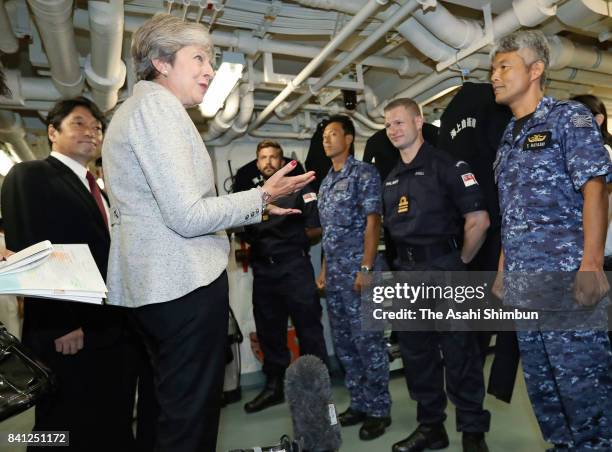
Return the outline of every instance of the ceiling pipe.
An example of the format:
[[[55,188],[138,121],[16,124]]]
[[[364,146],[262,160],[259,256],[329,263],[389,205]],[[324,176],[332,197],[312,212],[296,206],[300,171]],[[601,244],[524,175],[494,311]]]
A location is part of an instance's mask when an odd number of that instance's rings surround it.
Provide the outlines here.
[[[232,91],[226,100],[224,108],[217,113],[214,118],[209,122],[207,131],[202,134],[202,138],[205,142],[216,139],[231,127],[238,113],[240,106],[240,90],[238,84]]]
[[[139,27],[143,25],[150,16],[138,15],[140,16],[124,16],[124,28],[123,28],[126,33],[134,33]],[[84,30],[89,30],[90,25],[89,22],[89,13],[87,9],[75,8],[74,13],[74,28]]]
[[[433,0],[434,6],[429,8],[416,10],[413,15],[414,19],[423,25],[433,34],[443,42],[455,48],[461,49],[469,47],[475,41],[483,37],[484,33],[481,26],[477,21],[468,19],[458,18],[451,14],[439,1]]]
[[[11,143],[16,152],[23,161],[32,160],[36,160],[36,158],[25,138],[26,133],[23,127],[23,122],[21,118],[18,114],[8,111],[0,110],[0,140]]]
[[[366,127],[361,123],[357,121],[353,121],[353,125],[354,125],[357,136],[369,138],[370,137],[375,133],[378,131],[370,128]]]
[[[534,27],[538,25],[556,14],[556,5],[564,0],[513,0],[512,7],[494,18],[492,25],[493,31],[493,38],[498,39],[517,30],[521,27]]]
[[[126,74],[126,67],[121,58],[124,20],[123,1],[114,0],[111,4],[99,1],[88,1],[90,32],[91,30],[91,52],[85,63],[85,72],[88,83],[91,88],[93,100],[103,112],[107,112],[116,106],[118,99],[118,92],[125,82]]]
[[[386,4],[388,0],[370,0],[334,38],[323,48],[318,56],[314,58],[276,98],[259,114],[254,122],[249,128],[249,130],[254,130],[259,127],[276,108],[282,102],[306,79],[349,37],[355,32],[360,25],[364,22],[382,5]]]
[[[4,53],[11,54],[17,52],[19,47],[18,41],[16,37],[13,32],[13,29],[6,9],[5,0],[0,0],[0,51]]]
[[[238,137],[246,133],[250,121],[253,114],[255,103],[253,89],[248,82],[240,85],[239,89],[241,102],[240,103],[240,110],[238,116],[226,133],[217,139],[206,144],[212,146],[226,146]]]
[[[311,87],[310,91],[303,94],[287,108],[283,110],[283,115],[292,113],[310,98],[313,94],[315,95],[341,72],[345,68],[369,48],[392,27],[405,18],[405,16],[413,12],[419,5],[418,0],[409,0],[394,14],[393,18],[382,24],[375,31],[362,41],[340,62],[335,65],[324,75],[320,78],[318,82]]]
[[[595,48],[589,47],[583,45],[575,44],[570,40],[564,37],[557,36],[547,37],[550,48],[550,68],[554,70],[570,67],[608,74],[612,74],[612,53]]]
[[[482,70],[472,71],[470,79],[466,79],[456,75],[445,80],[436,85],[435,87],[422,92],[413,98],[420,106],[424,106],[438,99],[449,92],[452,92],[454,88],[461,86],[466,81],[479,81],[473,79],[477,74],[482,73],[486,78],[489,72]]]
[[[287,132],[276,130],[256,130],[249,132],[249,135],[258,138],[268,138],[273,137],[279,139],[287,139],[310,140],[315,133],[313,129],[308,128],[303,130],[291,132]],[[366,137],[368,138],[373,135],[376,131],[364,126],[358,122],[354,122],[355,131],[357,137]]]
[[[23,77],[19,71],[8,69],[4,72],[8,86],[11,91],[11,97],[0,97],[0,106],[7,107],[12,109],[26,106],[32,101],[42,101],[55,102],[62,98],[62,94],[57,89],[51,78],[39,77]]]
[[[378,123],[367,117],[361,113],[355,110],[346,110],[346,113],[353,117],[355,119],[371,129],[378,130],[384,129],[385,127],[383,123]]]
[[[456,18],[438,3],[436,7],[442,12],[424,12],[420,10],[411,17],[396,27],[397,31],[401,33],[411,44],[427,57],[437,61],[448,60],[452,58],[459,60],[477,51],[490,40],[476,22],[472,21],[461,22],[464,19]],[[555,14],[554,5],[562,0],[514,0],[512,8],[498,15],[493,21],[492,27],[494,40],[524,26],[533,27]],[[327,9],[334,9],[344,12],[351,13],[360,8],[360,4],[338,0],[319,1],[315,0],[296,0],[301,4],[314,7],[318,4]],[[384,20],[395,15],[400,6],[394,5],[376,16],[380,19]],[[458,54],[454,48],[436,37],[443,36],[458,47],[467,45],[466,49]],[[418,16],[428,26],[424,26],[418,21]],[[428,2],[418,0],[426,6]],[[474,47],[474,41],[479,45]],[[469,42],[468,35],[473,41]]]
[[[481,51],[482,48],[491,44],[496,40],[522,27],[535,27],[556,14],[556,4],[564,0],[513,0],[512,7],[504,12],[495,17],[487,28],[487,33],[482,38],[478,39],[467,48],[463,49],[458,52],[451,58],[437,64],[436,70],[441,71],[477,52]],[[487,15],[484,21],[491,17]]]
[[[557,19],[563,24],[568,27],[592,34],[599,37],[601,42],[610,38],[610,32],[612,28],[612,10],[609,1],[603,0],[572,0],[560,6],[557,15]]]
[[[45,101],[54,102],[62,98],[62,94],[57,89],[51,78],[33,77],[23,77],[19,71],[15,70],[5,70],[5,74],[8,85],[11,91],[11,97],[0,97],[0,106],[11,108],[23,106],[32,100],[39,101]]]
[[[238,30],[233,33],[220,31],[214,31],[211,35],[214,45],[224,47],[232,47],[237,51],[252,55],[262,52],[307,58],[314,58],[322,52],[320,47],[310,46],[269,39],[263,39],[252,36],[251,32]],[[400,76],[413,75],[417,73],[422,73],[428,67],[422,64],[418,59],[404,56],[395,58],[374,55],[366,57],[359,62],[365,66],[384,68],[396,71]],[[78,9],[75,12],[75,18],[74,22],[76,29],[90,30],[88,18],[89,14],[86,10]],[[417,29],[415,39],[422,39],[424,46],[430,49],[433,36],[417,22]],[[134,32],[145,20],[127,16],[124,27],[126,32]],[[328,57],[328,61],[338,61],[344,58],[348,52],[340,52]],[[450,53],[444,55],[449,57]],[[452,48],[448,51],[452,53]]]
[[[75,36],[72,21],[72,0],[27,0],[33,12],[48,59],[51,70],[52,79],[59,92],[66,97],[74,97],[81,94],[84,84],[84,78],[79,63],[79,57],[76,47]]]
[[[243,52],[249,55],[254,55],[261,52],[307,58],[316,58],[321,52],[321,48],[317,47],[291,43],[282,41],[256,38],[249,32],[240,30],[233,33],[217,31],[213,32],[211,36],[215,45],[225,47],[233,47],[236,51]],[[374,55],[365,58],[359,62],[366,66],[392,69],[400,75],[409,75],[426,67],[418,59],[403,56],[396,58],[392,58]],[[341,52],[329,56],[327,61],[339,61],[346,57],[349,52]]]
[[[440,61],[452,57],[456,51],[451,47],[437,38],[424,26],[412,17],[396,27],[396,30],[418,50],[424,55],[435,61]]]
[[[397,93],[390,99],[379,104],[373,113],[376,117],[380,117],[384,116],[384,108],[392,99],[405,97],[414,98],[432,88],[453,77],[457,77],[457,71],[447,69],[441,72],[435,72],[415,82],[408,88]],[[460,62],[462,69],[469,72],[479,69],[488,69],[490,64],[488,55],[480,54],[474,54]]]
[[[361,9],[363,2],[360,4],[357,2],[344,2],[341,0],[297,0],[298,3],[309,7],[328,10],[337,10],[351,14],[355,14]]]
[[[214,30],[211,35],[214,45],[226,47],[234,47],[236,51],[242,52],[252,55],[260,52],[264,52],[309,58],[314,58],[321,52],[321,48],[310,46],[254,37],[250,31],[238,30],[233,33]],[[405,57],[391,58],[376,56],[370,56],[363,60],[362,64],[369,66],[380,67],[396,70],[402,75],[408,64]],[[88,11],[83,9],[75,9],[74,16],[74,26],[78,29],[89,30]],[[125,16],[124,29],[126,33],[133,33],[145,22],[146,18],[130,16]],[[334,61],[343,57],[347,52],[342,52],[338,54],[327,57]],[[386,4],[389,0],[380,0],[382,4]],[[361,5],[353,13],[357,12],[362,9]]]
[[[609,74],[612,70],[612,60],[609,53],[571,43],[568,39],[555,37],[550,40],[552,50],[551,54],[554,66],[558,68],[570,66],[582,69],[588,69],[593,72],[567,70],[563,72],[551,73],[552,77],[564,80],[571,79],[579,83],[592,83],[597,86],[605,86],[604,83],[609,83],[608,78],[599,76],[594,71]],[[555,14],[555,4],[560,2],[556,0],[515,0],[512,8],[497,16],[493,21],[493,30],[495,39],[508,34],[523,26],[533,27]],[[381,113],[381,108],[372,109],[371,96],[367,113],[377,115]],[[438,80],[436,84],[442,80],[440,76],[432,75],[431,80]],[[416,89],[411,89],[410,92],[418,96]],[[459,65],[464,66],[466,60],[460,60]],[[461,56],[461,52],[457,56],[458,60]],[[368,99],[366,95],[366,105],[368,105]],[[427,88],[421,94],[431,89]],[[489,65],[481,67],[485,69]],[[425,80],[426,85],[430,84]]]
[[[569,81],[579,84],[606,87],[612,86],[612,75],[571,68],[564,68],[566,69],[549,71],[548,75],[552,80]]]
[[[251,32],[240,30],[233,32],[214,31],[211,35],[214,45],[224,47],[232,47],[237,51],[252,55],[262,52],[306,58],[313,58],[320,54],[322,48],[269,39],[263,39],[252,36]],[[392,69],[402,76],[422,72],[427,68],[418,59],[404,56],[395,58],[373,55],[362,59],[360,63],[367,66]],[[89,12],[78,8],[75,12],[75,25],[76,29],[90,30],[88,19]],[[139,19],[127,16],[125,20],[125,32],[133,32],[139,26],[137,21],[130,27],[130,23]],[[340,52],[329,57],[327,61],[338,61],[346,56],[348,52]],[[139,22],[144,24],[144,18]]]
[[[396,26],[396,30],[416,48],[424,55],[436,61],[439,61],[451,57],[454,53],[454,49],[437,38],[415,19],[412,16],[402,23]],[[331,0],[295,0],[299,3],[305,6],[313,7],[323,9],[340,11],[349,14],[356,14],[364,6],[364,0],[359,1]],[[393,17],[400,6],[396,5],[392,5],[384,11],[378,14],[377,18],[382,21],[386,21]]]
[[[367,127],[374,130],[379,130],[384,128],[384,124],[376,122],[356,110],[349,110],[344,107],[337,104],[329,104],[325,106],[318,104],[303,104],[300,109],[304,111],[328,115],[343,114],[353,117],[357,121],[361,122]],[[264,106],[268,104],[264,101],[256,101],[255,106]],[[280,124],[287,124],[287,120],[281,120]]]
[[[363,99],[365,103],[367,112],[370,117],[375,118],[380,117],[378,113],[379,109],[378,110],[379,104],[379,100],[374,92],[371,87],[365,84],[363,92]]]
[[[9,106],[10,110],[17,111],[39,111],[48,112],[53,106],[57,102],[43,101],[27,101],[22,104],[18,105],[13,105]],[[0,100],[0,107],[4,107],[4,106]]]
[[[254,130],[249,132],[249,135],[260,138],[269,138],[273,136],[276,139],[288,139],[307,140],[311,139],[314,132],[309,130],[306,130],[298,132],[283,132],[268,130]]]

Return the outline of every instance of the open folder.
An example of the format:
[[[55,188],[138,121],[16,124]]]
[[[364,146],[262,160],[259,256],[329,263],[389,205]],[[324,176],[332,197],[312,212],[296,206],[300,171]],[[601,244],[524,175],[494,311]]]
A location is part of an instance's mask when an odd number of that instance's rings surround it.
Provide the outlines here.
[[[9,294],[101,304],[107,293],[107,289],[87,244],[61,244],[52,245],[48,240],[31,246],[9,257],[6,261],[0,262],[0,294]]]

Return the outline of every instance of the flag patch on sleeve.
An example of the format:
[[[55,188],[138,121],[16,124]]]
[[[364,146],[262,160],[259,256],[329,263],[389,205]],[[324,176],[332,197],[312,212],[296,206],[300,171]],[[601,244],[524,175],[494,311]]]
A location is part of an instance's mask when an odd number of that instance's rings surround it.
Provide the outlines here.
[[[313,192],[307,193],[302,196],[303,198],[304,203],[307,203],[318,200],[317,199],[317,197],[316,193]]]
[[[592,116],[588,114],[576,114],[572,116],[571,121],[574,126],[575,127],[579,128],[592,127]]]
[[[462,180],[465,187],[467,187],[478,184],[475,177],[472,173],[468,173],[461,175]]]

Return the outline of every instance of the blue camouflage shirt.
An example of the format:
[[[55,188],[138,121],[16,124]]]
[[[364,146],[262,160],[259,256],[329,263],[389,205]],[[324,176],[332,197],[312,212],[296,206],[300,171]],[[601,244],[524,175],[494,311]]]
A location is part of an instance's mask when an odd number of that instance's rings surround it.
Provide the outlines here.
[[[336,265],[341,265],[343,271],[351,270],[358,271],[363,254],[364,238],[367,216],[372,213],[381,214],[382,209],[381,200],[381,183],[379,174],[375,167],[367,163],[356,160],[353,156],[349,156],[343,167],[340,171],[334,171],[333,166],[320,185],[318,204],[320,219],[323,230],[323,238],[322,243],[328,267]]]
[[[505,270],[524,272],[559,271],[576,271],[580,266],[583,250],[583,230],[582,219],[583,199],[581,188],[590,178],[607,175],[612,169],[610,158],[604,147],[599,129],[590,111],[580,103],[543,97],[534,113],[517,136],[513,139],[514,118],[509,124],[504,133],[494,166],[495,177],[499,188],[499,198],[502,215],[502,245],[505,256]]]

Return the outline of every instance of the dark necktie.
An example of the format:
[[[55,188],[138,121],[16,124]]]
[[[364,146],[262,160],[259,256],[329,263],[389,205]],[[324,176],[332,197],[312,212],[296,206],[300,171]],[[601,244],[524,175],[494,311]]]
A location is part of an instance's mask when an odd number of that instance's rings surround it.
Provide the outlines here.
[[[86,178],[89,184],[90,191],[98,207],[106,225],[108,228],[108,221],[106,211],[103,202],[100,190],[98,186],[92,173],[87,170]]]

